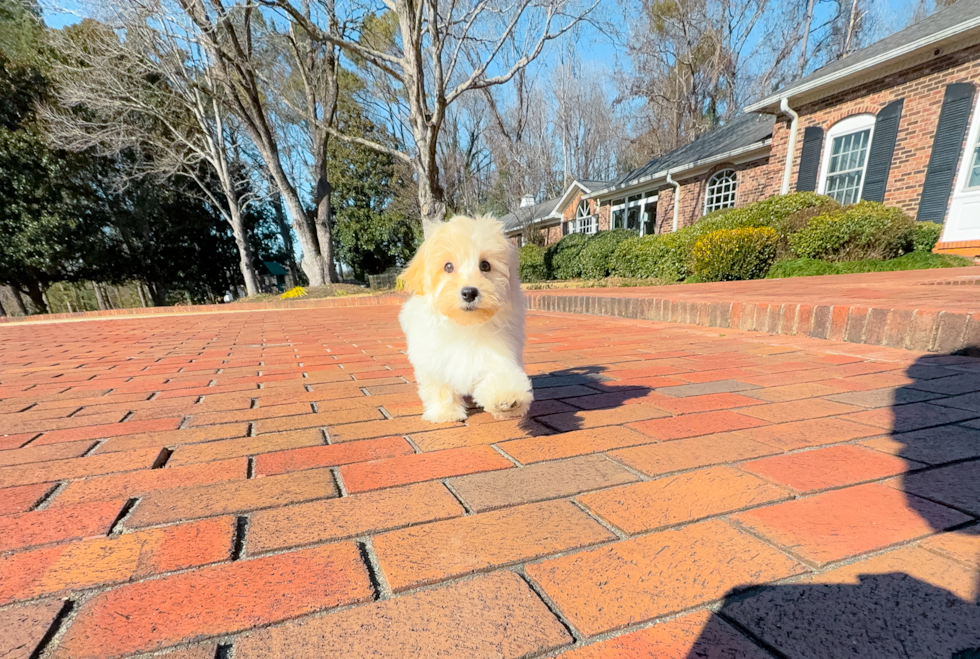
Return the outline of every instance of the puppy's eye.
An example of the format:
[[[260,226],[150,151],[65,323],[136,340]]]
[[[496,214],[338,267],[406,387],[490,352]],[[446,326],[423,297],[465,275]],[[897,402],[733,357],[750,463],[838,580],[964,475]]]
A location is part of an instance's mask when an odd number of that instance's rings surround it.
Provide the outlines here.
[[[479,267],[481,272],[490,272],[491,268],[491,266],[488,261],[483,260],[485,261],[481,261]]]
[[[454,271],[454,267],[452,263],[450,262],[449,262],[444,265],[444,269],[446,273],[451,273]]]

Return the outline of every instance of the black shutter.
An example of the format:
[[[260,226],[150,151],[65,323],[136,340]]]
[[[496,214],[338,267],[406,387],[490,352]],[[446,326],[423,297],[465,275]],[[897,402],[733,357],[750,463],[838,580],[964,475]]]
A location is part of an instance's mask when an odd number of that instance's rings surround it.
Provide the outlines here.
[[[816,188],[817,176],[824,133],[823,129],[818,127],[807,127],[804,132],[804,137],[796,187],[796,191],[814,191]]]
[[[933,146],[918,208],[917,220],[943,222],[945,215],[973,103],[974,87],[972,83],[955,83],[947,86],[934,139]]]
[[[885,106],[877,115],[869,153],[864,183],[861,198],[868,201],[883,202],[895,146],[904,99],[900,99]]]

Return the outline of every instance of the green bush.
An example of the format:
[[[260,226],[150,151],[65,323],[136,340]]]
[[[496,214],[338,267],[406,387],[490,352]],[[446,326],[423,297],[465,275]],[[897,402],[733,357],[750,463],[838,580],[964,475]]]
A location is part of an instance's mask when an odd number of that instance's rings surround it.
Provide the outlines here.
[[[892,259],[912,250],[915,227],[913,220],[897,209],[888,207],[876,202],[863,201],[843,209],[813,218],[805,229],[789,237],[789,242],[796,256],[836,261],[853,261],[869,259]]]
[[[544,258],[549,277],[555,279],[574,279],[580,277],[582,273],[582,266],[579,256],[589,238],[587,234],[576,233],[567,235],[546,249]]]
[[[838,274],[853,274],[858,273],[960,267],[975,265],[971,260],[961,256],[917,251],[889,260],[866,260],[843,262],[832,262],[806,258],[795,259],[777,262],[769,272],[767,278],[778,278]]]
[[[519,271],[521,282],[536,282],[548,279],[548,274],[544,258],[545,251],[542,247],[532,244],[527,244],[519,249]]]
[[[745,228],[715,230],[698,239],[692,252],[691,269],[694,276],[698,281],[722,281],[752,279],[765,277],[775,260],[777,244],[779,240],[779,234],[771,227],[749,227]]]
[[[729,209],[722,215],[730,221],[739,222],[754,222],[756,226],[769,226],[779,230],[778,225],[789,216],[804,210],[829,204],[838,205],[828,197],[811,192],[795,192],[784,195],[774,195],[760,201],[739,208]]]
[[[914,228],[913,249],[917,252],[931,252],[940,237],[942,230],[942,225],[934,222],[916,222]]]
[[[687,277],[687,236],[680,232],[629,238],[619,244],[612,258],[611,272],[614,276],[632,278],[656,278],[672,282],[679,281]]]
[[[581,276],[590,279],[600,279],[609,275],[611,270],[613,256],[620,243],[636,235],[635,231],[624,229],[615,229],[608,231],[601,231],[592,236],[581,250],[579,257],[581,264]]]

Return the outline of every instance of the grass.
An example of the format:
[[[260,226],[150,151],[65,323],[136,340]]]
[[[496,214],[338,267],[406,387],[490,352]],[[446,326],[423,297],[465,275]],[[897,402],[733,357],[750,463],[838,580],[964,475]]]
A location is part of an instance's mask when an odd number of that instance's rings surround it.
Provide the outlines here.
[[[848,274],[959,267],[975,265],[973,261],[962,256],[925,252],[913,252],[900,257],[888,260],[868,260],[844,262],[833,262],[804,258],[781,261],[776,263],[770,271],[767,278],[779,278],[842,274]]]

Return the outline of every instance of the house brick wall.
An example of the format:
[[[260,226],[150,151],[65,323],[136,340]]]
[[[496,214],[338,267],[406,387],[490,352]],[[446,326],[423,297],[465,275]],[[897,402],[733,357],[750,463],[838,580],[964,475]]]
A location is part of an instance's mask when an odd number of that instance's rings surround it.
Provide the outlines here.
[[[678,228],[684,228],[693,224],[704,215],[704,209],[707,181],[717,172],[726,169],[735,169],[737,181],[736,196],[736,206],[742,206],[762,199],[771,194],[772,182],[772,171],[769,158],[765,157],[737,165],[720,164],[705,172],[694,177],[676,179],[680,186],[680,205],[678,217]],[[657,211],[657,232],[671,232],[673,227],[673,210],[675,194],[674,187],[660,188]]]
[[[893,100],[905,99],[891,168],[885,194],[884,204],[901,209],[914,217],[917,211],[946,86],[951,83],[964,82],[980,85],[980,45],[942,55],[928,62],[803,106],[793,108],[800,116],[789,189],[795,189],[805,127],[818,126],[826,131],[841,120],[857,114],[876,113]],[[790,121],[781,117],[774,128],[770,158],[770,193],[779,192],[788,144]]]

